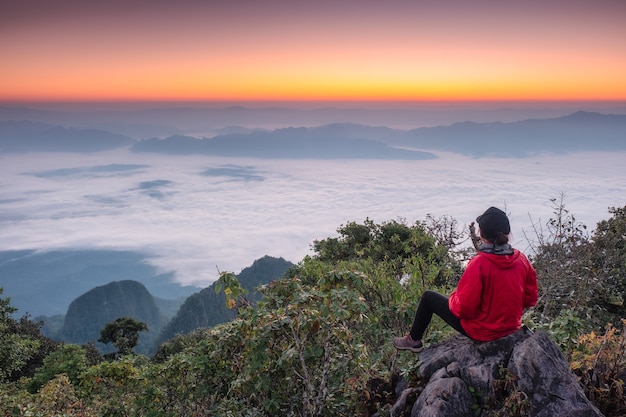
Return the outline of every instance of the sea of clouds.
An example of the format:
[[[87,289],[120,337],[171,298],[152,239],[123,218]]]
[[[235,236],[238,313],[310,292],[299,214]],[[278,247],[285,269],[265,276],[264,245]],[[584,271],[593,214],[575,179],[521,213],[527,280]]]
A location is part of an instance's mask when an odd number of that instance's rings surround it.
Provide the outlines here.
[[[4,154],[0,159],[0,251],[23,249],[109,249],[141,251],[151,255],[150,262],[164,272],[173,271],[178,282],[204,287],[216,279],[220,271],[238,272],[263,255],[282,257],[295,263],[311,252],[313,240],[335,236],[338,227],[349,222],[403,220],[410,224],[427,216],[453,216],[463,228],[490,205],[505,208],[511,217],[514,244],[522,250],[529,250],[526,236],[536,224],[544,224],[553,214],[551,199],[565,193],[565,205],[579,220],[592,228],[600,220],[609,218],[608,207],[626,205],[626,155],[621,153],[587,153],[537,156],[523,159],[472,158],[442,153],[439,159],[424,161],[344,160],[277,160],[220,158],[201,156],[166,156],[116,151],[89,155],[48,153]]]

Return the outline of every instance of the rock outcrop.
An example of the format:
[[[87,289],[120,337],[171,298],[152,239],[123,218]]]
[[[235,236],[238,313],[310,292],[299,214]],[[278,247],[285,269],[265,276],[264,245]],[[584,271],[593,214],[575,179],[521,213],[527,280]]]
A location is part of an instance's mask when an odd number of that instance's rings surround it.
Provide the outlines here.
[[[419,370],[421,383],[408,385],[401,377],[394,382],[393,400],[388,407],[390,416],[431,417],[450,417],[512,415],[526,415],[536,417],[595,417],[603,415],[586,397],[580,385],[570,370],[568,363],[561,351],[545,332],[532,333],[524,329],[504,338],[490,342],[477,342],[459,335],[444,342],[425,349],[419,355]],[[397,354],[413,354],[406,351]]]

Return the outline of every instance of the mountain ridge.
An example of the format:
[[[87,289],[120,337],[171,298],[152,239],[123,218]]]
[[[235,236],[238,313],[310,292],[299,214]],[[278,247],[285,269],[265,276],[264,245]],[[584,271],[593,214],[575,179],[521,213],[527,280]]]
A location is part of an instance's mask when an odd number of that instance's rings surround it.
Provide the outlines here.
[[[92,128],[111,131],[140,139],[155,137],[164,137],[176,134],[188,135],[194,132],[215,132],[225,126],[239,125],[253,128],[272,129],[278,126],[318,126],[327,124],[348,122],[365,125],[380,125],[403,129],[418,127],[447,125],[460,120],[470,120],[478,122],[488,122],[496,120],[507,122],[537,117],[557,117],[572,109],[592,111],[626,113],[625,103],[567,103],[560,105],[553,103],[503,103],[499,104],[427,103],[350,103],[313,103],[298,105],[283,103],[247,103],[236,105],[225,103],[86,103],[78,105],[24,104],[19,107],[8,103],[0,106],[0,120],[27,120],[85,128]]]
[[[59,125],[53,125],[28,121],[5,121],[0,123],[0,152],[24,152],[29,151],[60,152],[79,152],[83,153],[109,150],[131,145],[135,141],[127,136],[96,129],[85,129],[69,128]]]
[[[274,130],[270,132],[261,131],[244,134],[235,133],[200,139],[187,136],[173,136],[163,139],[150,139],[137,142],[129,149],[137,153],[147,152],[171,154],[204,154],[216,156],[287,159],[399,159],[420,160],[437,158],[434,154],[427,152],[400,149],[391,147],[380,141],[349,137],[346,131],[341,135],[336,133],[332,136],[320,135],[320,131],[302,127],[288,127]]]
[[[214,136],[200,137],[180,134],[136,140],[126,136],[98,130],[83,130],[31,122],[0,121],[0,152],[54,151],[94,152],[125,147],[136,153],[155,153],[175,155],[210,155],[222,157],[239,157],[289,159],[384,159],[425,160],[439,157],[433,152],[451,152],[477,157],[495,156],[504,157],[524,157],[543,152],[556,153],[583,151],[626,151],[626,115],[577,111],[564,116],[552,118],[537,118],[511,122],[494,122],[482,123],[470,121],[406,130],[350,123],[332,123],[311,127],[284,127],[268,130],[231,127]]]
[[[412,129],[401,139],[388,142],[397,146],[407,146],[425,150],[433,150],[460,153],[476,157],[494,156],[507,157],[524,157],[543,152],[554,153],[562,153],[582,151],[626,151],[626,115],[605,114],[579,111],[562,117],[546,119],[530,119],[509,123],[496,122],[488,123],[461,122],[446,126]]]

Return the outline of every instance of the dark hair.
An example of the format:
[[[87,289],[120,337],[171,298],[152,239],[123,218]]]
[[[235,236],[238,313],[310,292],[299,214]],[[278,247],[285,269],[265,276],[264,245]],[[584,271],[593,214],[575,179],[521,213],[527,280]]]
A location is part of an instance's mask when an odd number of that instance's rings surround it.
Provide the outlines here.
[[[498,245],[503,245],[507,244],[509,240],[509,236],[508,235],[503,233],[504,232],[497,232],[496,236],[492,238],[485,236],[479,228],[480,236],[489,242]]]
[[[509,239],[508,235],[505,234],[501,232],[498,232],[498,233],[494,240],[493,238],[493,243],[496,245],[504,245],[508,243]]]

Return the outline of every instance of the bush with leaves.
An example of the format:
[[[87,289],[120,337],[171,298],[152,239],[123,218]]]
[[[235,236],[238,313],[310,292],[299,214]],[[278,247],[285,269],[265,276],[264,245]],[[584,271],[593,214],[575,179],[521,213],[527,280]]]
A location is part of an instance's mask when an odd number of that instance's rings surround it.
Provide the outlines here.
[[[407,260],[419,257],[442,267],[436,277],[434,285],[443,285],[460,276],[460,264],[454,262],[451,256],[451,251],[456,245],[448,241],[444,244],[427,231],[424,223],[418,221],[412,226],[406,225],[404,221],[389,221],[378,224],[367,218],[362,225],[352,221],[338,228],[339,237],[315,241],[313,247],[317,259],[324,262],[335,263],[348,260],[366,260],[375,264],[384,263],[389,273],[398,280],[404,277]],[[435,221],[432,217],[430,230],[436,230]],[[447,239],[461,235],[447,233]]]
[[[535,307],[535,311],[549,320],[558,316],[563,309],[571,309],[581,312],[589,308],[588,302],[597,291],[597,282],[591,271],[591,261],[589,239],[586,225],[577,221],[575,217],[565,206],[563,194],[559,200],[551,199],[553,206],[553,216],[543,225],[539,222],[534,223],[534,237],[526,236],[531,246],[532,253],[530,257],[539,279],[539,299]]]
[[[114,361],[106,361],[90,367],[82,374],[81,378],[79,395],[90,409],[99,410],[99,415],[111,417],[136,415],[137,405],[137,400],[143,393],[150,382],[146,379],[145,372],[149,363],[145,356],[125,355]]]
[[[623,332],[626,328],[626,319],[622,319],[619,327],[608,324],[604,335],[598,335],[594,332],[580,336],[578,346],[572,355],[570,366],[579,379],[587,396],[600,410],[607,417],[626,415],[626,394],[623,389],[626,382],[626,337]]]
[[[354,287],[364,277],[352,272],[331,272],[319,278],[317,286],[306,286],[297,278],[277,280],[261,289],[264,296],[256,308],[248,307],[240,310],[238,318],[228,323],[181,337],[177,344],[182,350],[151,366],[147,377],[150,382],[137,402],[141,414],[158,416],[177,415],[273,415],[336,416],[355,409],[357,389],[371,369],[368,349],[360,340],[359,331],[368,320],[362,298]]]
[[[24,337],[29,338],[37,342],[38,346],[36,350],[23,367],[11,374],[10,380],[17,380],[23,377],[32,377],[38,368],[42,366],[44,360],[50,353],[55,351],[62,344],[45,336],[40,332],[43,326],[43,322],[37,322],[32,320],[27,313],[17,320],[12,320],[9,328],[11,333]]]
[[[391,221],[377,224],[367,218],[363,224],[352,222],[337,229],[339,237],[316,241],[314,245],[315,254],[313,259],[305,258],[303,263],[293,268],[290,273],[299,275],[305,283],[313,281],[323,266],[349,270],[358,270],[369,277],[368,285],[362,287],[361,291],[372,318],[378,322],[383,330],[373,334],[377,344],[387,343],[391,334],[405,334],[412,320],[419,298],[424,291],[430,289],[447,294],[454,288],[463,271],[460,260],[467,255],[465,249],[459,249],[464,235],[456,230],[456,223],[448,218],[439,219],[429,216],[428,222],[417,222],[411,227],[401,221]],[[436,319],[429,331],[431,335],[436,334],[441,327]],[[313,280],[307,280],[307,276],[313,276]],[[439,234],[438,238],[433,235],[434,231]]]
[[[355,406],[356,385],[364,383],[365,370],[370,368],[367,348],[362,342],[359,331],[367,321],[366,308],[356,287],[364,277],[358,273],[330,271],[319,278],[316,286],[305,286],[299,278],[292,278],[275,281],[261,290],[264,296],[257,309],[248,309],[239,316],[236,337],[241,350],[232,358],[236,371],[236,377],[230,382],[230,395],[219,406],[220,412],[234,411],[242,406],[268,416],[281,412],[287,415],[321,416],[338,415]]]
[[[606,309],[622,317],[626,315],[626,206],[619,208],[609,208],[609,212],[613,217],[599,222],[593,234],[593,264],[602,285],[603,293],[600,301]]]
[[[224,272],[219,274],[220,275],[214,286],[214,290],[216,294],[223,291],[226,299],[226,307],[229,309],[239,309],[244,307],[248,307],[251,305],[247,298],[248,290],[242,286],[235,275],[234,273]]]
[[[83,403],[78,397],[74,386],[66,374],[60,374],[45,384],[41,389],[37,395],[35,404],[37,409],[37,415],[46,416],[81,417],[85,415],[85,409]]]
[[[19,416],[26,415],[25,413],[27,409],[34,409],[35,396],[29,393],[22,382],[18,381],[16,382],[6,382],[0,383],[0,416]]]
[[[11,316],[17,309],[10,305],[10,297],[0,298],[0,383],[10,379],[14,375],[22,370],[36,353],[41,343],[32,337],[21,334],[17,329],[17,323]],[[3,288],[0,286],[0,296],[3,292]]]
[[[603,329],[609,323],[619,319],[623,314],[623,302],[626,268],[626,255],[623,249],[626,245],[626,210],[612,208],[608,210],[614,216],[610,219],[599,222],[594,233],[590,237],[585,225],[577,221],[574,215],[565,207],[563,194],[560,199],[552,199],[553,209],[553,217],[544,225],[538,222],[534,224],[534,238],[527,235],[532,251],[530,258],[537,272],[539,287],[539,300],[535,308],[525,317],[534,328],[547,330],[559,343],[564,352],[569,355],[576,346],[579,335]]]
[[[80,382],[80,378],[87,369],[88,365],[86,350],[81,346],[73,344],[65,344],[55,351],[51,353],[44,359],[43,364],[35,373],[28,385],[29,392],[36,393],[44,384],[53,379],[60,374],[66,374],[72,384],[77,386]]]

